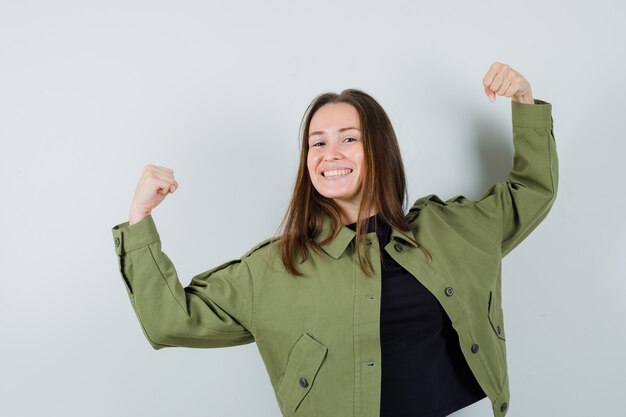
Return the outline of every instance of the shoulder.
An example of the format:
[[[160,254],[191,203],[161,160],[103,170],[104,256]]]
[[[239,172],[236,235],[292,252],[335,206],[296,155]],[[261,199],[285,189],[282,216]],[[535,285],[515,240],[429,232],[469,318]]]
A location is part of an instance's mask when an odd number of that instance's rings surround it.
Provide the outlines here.
[[[420,198],[413,203],[406,216],[409,223],[413,222],[417,217],[421,211],[428,207],[437,209],[441,209],[471,201],[465,195],[457,195],[445,200],[441,198],[436,194],[431,194]]]
[[[267,275],[268,271],[277,272],[282,270],[282,265],[279,247],[281,237],[271,237],[261,241],[253,246],[240,258],[248,267],[253,275],[259,277]]]
[[[259,254],[263,252],[267,252],[270,248],[270,244],[275,241],[277,244],[281,237],[271,237],[266,239],[265,239],[255,245],[246,252],[241,258],[246,258],[254,256]]]

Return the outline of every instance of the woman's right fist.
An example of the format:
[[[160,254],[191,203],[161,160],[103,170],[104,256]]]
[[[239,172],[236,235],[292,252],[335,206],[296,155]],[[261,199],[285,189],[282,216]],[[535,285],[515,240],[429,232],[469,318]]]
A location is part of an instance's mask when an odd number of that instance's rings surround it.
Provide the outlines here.
[[[173,193],[178,188],[178,184],[171,169],[151,164],[147,164],[143,169],[131,205],[129,220],[129,225],[136,223],[151,214],[151,211],[163,201],[169,192]]]

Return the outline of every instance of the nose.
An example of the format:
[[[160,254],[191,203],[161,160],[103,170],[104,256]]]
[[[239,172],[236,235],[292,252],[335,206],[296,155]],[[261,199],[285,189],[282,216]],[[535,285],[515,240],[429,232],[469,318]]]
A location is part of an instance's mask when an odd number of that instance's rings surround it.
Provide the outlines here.
[[[342,159],[343,157],[337,145],[333,144],[328,144],[326,148],[326,152],[324,154],[324,159],[325,161],[332,160]]]

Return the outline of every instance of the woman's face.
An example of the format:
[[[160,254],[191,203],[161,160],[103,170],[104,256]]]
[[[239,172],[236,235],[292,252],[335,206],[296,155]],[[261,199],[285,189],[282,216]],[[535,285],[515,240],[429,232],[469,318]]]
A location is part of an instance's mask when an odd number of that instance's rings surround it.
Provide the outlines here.
[[[333,199],[346,213],[357,212],[361,199],[361,183],[363,174],[362,170],[364,155],[364,149],[360,123],[357,111],[352,105],[345,103],[329,103],[318,109],[311,119],[309,130],[307,163],[308,171],[314,187],[322,196]]]

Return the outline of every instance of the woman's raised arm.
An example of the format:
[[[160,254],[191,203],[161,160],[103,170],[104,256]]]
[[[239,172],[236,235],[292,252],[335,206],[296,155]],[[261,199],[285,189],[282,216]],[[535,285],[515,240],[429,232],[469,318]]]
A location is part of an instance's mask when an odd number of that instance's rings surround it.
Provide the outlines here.
[[[142,173],[131,207],[130,220],[112,227],[112,232],[118,261],[119,271],[123,279],[132,305],[148,340],[154,349],[172,346],[197,347],[221,347],[239,345],[253,342],[253,293],[252,276],[244,258],[234,259],[194,276],[186,288],[182,287],[173,263],[161,248],[161,241],[151,211],[178,185],[170,169],[147,164]]]

